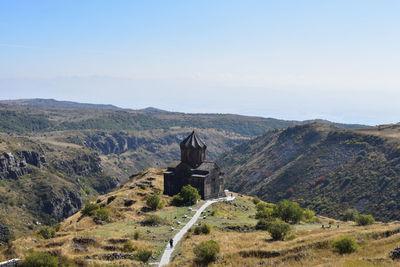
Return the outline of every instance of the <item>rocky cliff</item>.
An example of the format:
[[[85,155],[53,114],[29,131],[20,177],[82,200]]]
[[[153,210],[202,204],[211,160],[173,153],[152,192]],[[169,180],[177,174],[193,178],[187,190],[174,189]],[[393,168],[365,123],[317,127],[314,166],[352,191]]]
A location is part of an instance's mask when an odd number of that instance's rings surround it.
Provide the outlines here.
[[[38,139],[22,137],[1,137],[0,143],[0,219],[5,227],[19,234],[26,231],[34,230],[38,224],[48,224],[55,221],[59,221],[70,216],[81,209],[85,199],[89,199],[100,193],[105,193],[113,189],[119,184],[119,180],[104,173],[98,153],[81,147],[60,143],[46,143]]]
[[[39,168],[47,167],[47,163],[45,157],[37,152],[33,151],[28,151],[22,150],[24,151],[8,152],[3,152],[0,156],[0,179],[14,179],[20,176],[27,174],[32,173],[33,169],[32,166]]]

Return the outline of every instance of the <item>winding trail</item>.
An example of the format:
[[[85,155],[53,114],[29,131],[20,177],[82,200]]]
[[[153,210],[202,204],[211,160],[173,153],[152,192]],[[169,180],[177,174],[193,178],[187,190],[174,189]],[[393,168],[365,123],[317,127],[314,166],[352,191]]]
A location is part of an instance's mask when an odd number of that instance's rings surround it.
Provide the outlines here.
[[[193,225],[198,219],[203,211],[210,205],[219,201],[225,200],[230,201],[236,198],[233,196],[231,197],[227,197],[216,199],[211,200],[207,200],[196,212],[189,222],[173,237],[174,243],[174,245],[171,249],[169,243],[167,245],[160,261],[158,266],[160,267],[169,264],[170,258],[175,248],[178,243],[182,238],[184,235]]]

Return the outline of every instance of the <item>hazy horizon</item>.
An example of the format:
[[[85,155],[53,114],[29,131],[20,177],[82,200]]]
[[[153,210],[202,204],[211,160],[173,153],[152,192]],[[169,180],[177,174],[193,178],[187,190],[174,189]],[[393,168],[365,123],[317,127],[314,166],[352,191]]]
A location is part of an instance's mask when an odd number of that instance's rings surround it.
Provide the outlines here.
[[[138,109],[150,106],[170,111],[197,113],[230,113],[293,120],[324,119],[337,122],[374,125],[400,122],[400,106],[397,101],[400,97],[400,36],[397,31],[400,27],[400,1],[336,1],[332,2],[312,1],[233,1],[168,1],[70,1],[66,2],[38,1],[1,1],[0,7],[0,99],[43,98],[100,104],[111,104],[125,108]]]

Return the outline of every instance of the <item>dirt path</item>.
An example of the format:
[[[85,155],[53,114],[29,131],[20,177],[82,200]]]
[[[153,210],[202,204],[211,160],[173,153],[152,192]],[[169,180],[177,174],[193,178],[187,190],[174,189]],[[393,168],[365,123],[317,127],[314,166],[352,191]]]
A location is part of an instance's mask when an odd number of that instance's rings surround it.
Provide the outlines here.
[[[234,197],[228,197],[217,199],[212,200],[208,200],[199,208],[195,214],[187,224],[173,237],[174,243],[174,245],[171,249],[169,244],[170,243],[168,243],[158,266],[160,267],[169,264],[170,258],[175,248],[178,243],[182,238],[184,235],[193,225],[198,219],[203,211],[209,206],[214,203],[219,201],[226,200],[230,201],[234,199],[236,197],[232,196]]]

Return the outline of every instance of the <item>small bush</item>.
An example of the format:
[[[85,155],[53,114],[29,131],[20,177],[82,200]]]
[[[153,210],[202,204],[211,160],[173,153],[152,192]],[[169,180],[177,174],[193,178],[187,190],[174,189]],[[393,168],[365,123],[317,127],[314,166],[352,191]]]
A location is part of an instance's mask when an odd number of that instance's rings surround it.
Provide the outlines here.
[[[352,253],[356,251],[358,246],[356,242],[353,237],[346,236],[348,237],[342,237],[337,239],[333,241],[332,246],[335,250],[341,254]]]
[[[48,254],[40,252],[34,252],[28,256],[23,260],[21,264],[18,264],[18,266],[27,267],[44,267],[42,266],[51,267],[58,267],[59,263],[58,259]]]
[[[203,224],[200,226],[196,226],[193,231],[195,235],[205,234],[209,234],[211,231],[211,226],[210,226],[207,224]]]
[[[140,232],[139,231],[135,231],[133,236],[134,240],[138,240],[140,236]]]
[[[153,226],[155,226],[165,224],[165,219],[164,219],[157,215],[149,215],[142,221],[142,225]]]
[[[104,208],[101,208],[97,210],[94,213],[94,218],[98,219],[99,220],[104,221],[106,222],[110,220],[110,214],[109,210]]]
[[[261,201],[258,197],[254,197],[252,200],[255,205],[256,205]]]
[[[177,206],[194,205],[200,198],[200,194],[199,196],[198,190],[190,185],[185,185],[187,186],[183,186],[179,194],[174,196],[172,201],[172,205]]]
[[[309,209],[305,209],[303,215],[304,219],[306,222],[310,222],[314,219],[315,215],[315,212]]]
[[[267,226],[267,230],[270,234],[273,240],[283,240],[285,237],[290,231],[290,229],[291,229],[289,224],[280,220],[275,220],[277,221],[269,222]]]
[[[260,218],[262,219],[259,219],[257,223],[255,228],[258,230],[262,230],[266,231],[268,228],[268,224],[269,226],[270,221],[264,218]]]
[[[49,239],[55,237],[56,231],[53,227],[45,226],[43,226],[38,232],[38,234],[44,238],[45,239]]]
[[[56,232],[59,232],[61,229],[61,225],[62,224],[58,223],[54,225],[54,228]]]
[[[360,214],[355,217],[355,221],[358,225],[363,226],[370,225],[375,223],[375,220],[373,216],[371,215],[366,215]]]
[[[256,214],[256,218],[259,219],[271,219],[273,215],[273,207],[274,205],[261,201],[257,204],[256,205],[256,210],[257,210]]]
[[[126,252],[131,252],[135,251],[135,247],[133,245],[130,241],[128,241],[124,243],[123,247],[123,251]]]
[[[193,251],[196,256],[198,261],[204,263],[208,263],[216,260],[217,255],[220,251],[220,247],[218,243],[217,242],[213,240],[208,240],[210,241],[204,241],[199,244],[195,247]]]
[[[141,261],[145,263],[148,262],[148,261],[152,255],[152,251],[150,250],[145,249],[141,249],[136,253],[136,257]]]
[[[150,196],[149,196],[146,201],[146,204],[150,209],[155,210],[160,209],[163,205],[158,194],[154,194]]]
[[[83,208],[81,212],[82,216],[90,216],[94,215],[96,211],[100,209],[100,205],[96,203],[87,203],[84,208]]]
[[[343,221],[355,221],[355,219],[358,215],[358,211],[354,209],[348,209],[344,212],[343,217]]]

